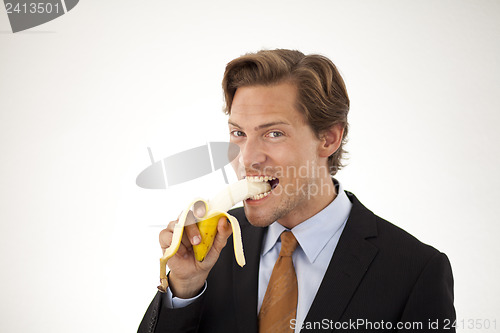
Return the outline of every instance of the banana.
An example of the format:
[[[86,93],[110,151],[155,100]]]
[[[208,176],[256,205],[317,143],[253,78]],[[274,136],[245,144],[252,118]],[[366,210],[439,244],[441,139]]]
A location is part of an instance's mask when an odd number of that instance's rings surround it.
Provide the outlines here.
[[[200,232],[201,238],[201,242],[197,245],[193,245],[193,250],[196,260],[200,262],[203,261],[208,252],[212,245],[215,239],[215,236],[217,232],[217,227],[219,219],[225,215],[221,214],[204,220],[197,223]]]
[[[161,284],[157,288],[162,292],[166,292],[168,286],[167,273],[167,263],[170,258],[174,256],[180,245],[183,233],[184,227],[191,224],[197,223],[202,239],[200,244],[193,246],[193,250],[195,255],[196,260],[201,261],[205,258],[211,247],[216,236],[218,220],[222,217],[226,217],[230,223],[232,228],[234,249],[236,261],[241,266],[245,266],[245,261],[239,223],[235,217],[227,213],[235,204],[243,200],[269,192],[271,189],[270,183],[261,179],[246,178],[228,186],[210,200],[196,199],[190,202],[188,206],[183,211],[174,227],[171,245],[166,249],[162,258],[160,258],[160,280]]]

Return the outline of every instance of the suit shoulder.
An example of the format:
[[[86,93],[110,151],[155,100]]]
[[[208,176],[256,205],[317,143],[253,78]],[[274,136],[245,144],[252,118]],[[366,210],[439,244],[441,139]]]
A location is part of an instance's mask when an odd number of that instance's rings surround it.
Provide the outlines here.
[[[377,227],[377,238],[372,240],[379,248],[397,251],[401,252],[402,254],[409,253],[419,253],[419,254],[429,258],[440,252],[430,245],[424,243],[408,232],[400,227],[374,214]]]
[[[374,245],[380,250],[392,256],[420,256],[428,259],[440,252],[433,247],[422,242],[405,230],[398,226],[378,216],[364,206],[352,193],[348,192],[348,196],[353,204],[350,216],[351,223],[353,224],[349,227],[365,237],[365,239]]]

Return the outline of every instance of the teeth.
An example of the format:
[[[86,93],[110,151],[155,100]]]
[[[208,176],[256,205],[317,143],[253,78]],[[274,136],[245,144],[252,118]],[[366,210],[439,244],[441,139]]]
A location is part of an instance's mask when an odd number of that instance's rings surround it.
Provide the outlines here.
[[[246,176],[245,179],[249,182],[266,182],[271,181],[276,179],[276,177],[268,176]],[[271,193],[272,189],[267,192],[258,194],[251,197],[252,200],[258,200],[266,197]]]
[[[267,191],[269,192],[262,193],[251,197],[251,199],[256,200],[258,200],[268,196],[271,192],[272,191]]]
[[[266,197],[272,192],[265,192],[267,193],[263,193],[255,195],[251,198],[254,200],[258,200]]]
[[[245,177],[248,182],[266,182],[277,179],[275,178],[277,177],[268,176],[247,176]],[[251,199],[256,200],[258,200],[266,197],[270,194],[272,189],[270,191],[252,196]]]
[[[249,176],[245,178],[248,180],[246,181],[253,182],[260,182],[273,180],[277,179],[275,177],[265,176]]]

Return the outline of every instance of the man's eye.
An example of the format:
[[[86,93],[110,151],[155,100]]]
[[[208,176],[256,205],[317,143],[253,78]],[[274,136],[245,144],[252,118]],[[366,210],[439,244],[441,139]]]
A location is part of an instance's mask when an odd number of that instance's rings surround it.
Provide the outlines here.
[[[269,132],[268,136],[272,138],[275,138],[283,136],[283,133],[278,131],[272,131],[274,132]]]
[[[244,134],[243,132],[238,130],[235,130],[231,132],[232,135],[236,137],[240,137],[245,135]]]

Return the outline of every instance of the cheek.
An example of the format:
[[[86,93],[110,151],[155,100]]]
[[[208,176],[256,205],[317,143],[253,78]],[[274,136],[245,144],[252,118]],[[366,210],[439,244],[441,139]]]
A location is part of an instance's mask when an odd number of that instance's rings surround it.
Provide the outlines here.
[[[285,165],[289,166],[289,173],[292,178],[310,178],[311,174],[313,174],[312,169],[318,162],[317,156],[315,148],[310,145],[305,145],[299,148],[291,149],[289,153],[285,156],[286,160]]]
[[[297,151],[292,150],[288,150],[282,154],[274,155],[271,163],[275,168],[276,176],[286,182],[285,178],[293,179],[297,177],[297,172],[301,167],[302,162],[300,156],[298,156]]]

